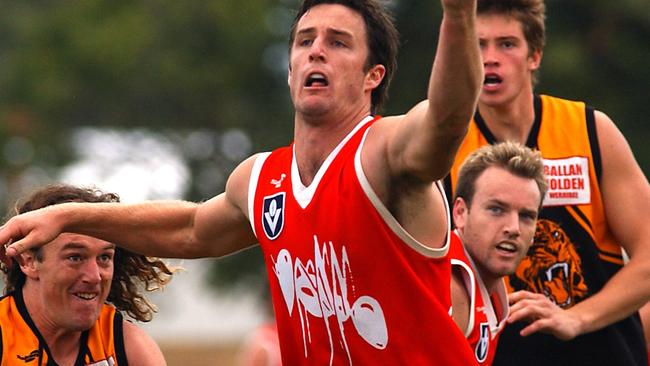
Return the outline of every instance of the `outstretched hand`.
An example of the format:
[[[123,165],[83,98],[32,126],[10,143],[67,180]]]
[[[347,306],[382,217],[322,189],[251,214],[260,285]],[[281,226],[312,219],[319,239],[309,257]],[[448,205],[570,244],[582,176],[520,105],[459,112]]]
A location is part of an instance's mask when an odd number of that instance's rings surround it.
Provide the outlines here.
[[[53,240],[60,234],[61,230],[54,224],[55,220],[52,219],[53,211],[50,207],[29,212],[13,217],[0,228],[0,243],[3,247],[0,251],[4,253],[0,257],[4,262],[8,263],[8,258],[14,257],[32,248],[39,247],[48,243]]]
[[[579,316],[570,310],[562,309],[542,294],[533,293],[528,291],[518,291],[508,295],[510,306],[510,315],[508,319],[508,323],[512,323],[524,320],[531,323],[523,328],[520,333],[521,336],[527,336],[537,332],[541,332],[551,334],[562,340],[570,340],[581,334],[582,322]]]

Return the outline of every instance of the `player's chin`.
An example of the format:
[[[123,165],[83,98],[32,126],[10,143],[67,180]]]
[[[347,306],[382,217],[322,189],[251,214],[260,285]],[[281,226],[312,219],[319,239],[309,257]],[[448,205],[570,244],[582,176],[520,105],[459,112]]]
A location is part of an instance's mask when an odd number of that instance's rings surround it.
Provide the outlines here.
[[[492,271],[495,276],[508,276],[514,274],[516,270],[518,261],[504,261],[493,267]]]

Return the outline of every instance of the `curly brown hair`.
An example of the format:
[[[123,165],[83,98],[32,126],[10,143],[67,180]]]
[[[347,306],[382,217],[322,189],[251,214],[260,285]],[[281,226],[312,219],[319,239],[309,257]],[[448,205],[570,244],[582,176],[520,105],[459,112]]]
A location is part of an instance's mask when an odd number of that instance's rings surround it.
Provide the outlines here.
[[[176,269],[168,267],[164,262],[159,259],[137,254],[116,246],[114,260],[114,272],[110,290],[107,301],[136,320],[146,322],[151,320],[156,309],[154,305],[146,299],[141,290],[152,291],[160,289],[169,282]],[[23,202],[16,203],[15,214],[20,214],[48,206],[69,202],[91,202],[95,203],[108,202],[119,202],[119,195],[112,193],[105,193],[95,188],[82,188],[63,184],[45,187],[35,192]],[[21,289],[26,281],[26,277],[14,259],[12,265],[8,267],[3,264],[2,269],[6,276],[4,294]],[[36,260],[43,261],[42,248],[34,249]]]

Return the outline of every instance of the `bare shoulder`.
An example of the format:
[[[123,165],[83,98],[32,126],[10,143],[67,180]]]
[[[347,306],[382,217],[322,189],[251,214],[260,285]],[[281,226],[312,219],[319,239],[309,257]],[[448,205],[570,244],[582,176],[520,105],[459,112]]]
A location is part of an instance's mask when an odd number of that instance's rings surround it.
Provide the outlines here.
[[[595,111],[595,121],[598,139],[599,148],[602,156],[603,172],[606,176],[611,176],[622,173],[626,175],[631,174],[639,177],[642,173],[640,168],[627,141],[612,119],[604,113],[600,111]]]
[[[134,324],[125,320],[123,323],[123,330],[125,350],[129,364],[147,366],[162,366],[167,365],[161,350],[154,340],[143,330]]]
[[[251,156],[239,164],[229,176],[226,186],[226,197],[230,202],[236,206],[245,214],[247,213],[249,183],[255,162],[261,153]]]
[[[638,248],[646,245],[644,243],[650,235],[650,228],[645,222],[645,216],[638,213],[649,211],[648,202],[650,202],[650,186],[647,179],[636,160],[630,147],[624,136],[609,117],[598,110],[595,114],[595,119],[602,164],[602,175],[600,180],[601,194],[603,199],[608,226],[612,231],[617,239],[630,255],[634,256]]]
[[[381,118],[369,130],[361,152],[361,165],[364,173],[373,191],[406,232],[424,246],[433,249],[441,248],[445,245],[448,225],[446,209],[443,196],[432,180],[425,179],[413,173],[412,164],[407,157],[412,155],[399,153],[410,148],[411,139],[403,133],[406,121],[407,115],[399,115]],[[421,104],[413,108],[424,108],[425,104]]]

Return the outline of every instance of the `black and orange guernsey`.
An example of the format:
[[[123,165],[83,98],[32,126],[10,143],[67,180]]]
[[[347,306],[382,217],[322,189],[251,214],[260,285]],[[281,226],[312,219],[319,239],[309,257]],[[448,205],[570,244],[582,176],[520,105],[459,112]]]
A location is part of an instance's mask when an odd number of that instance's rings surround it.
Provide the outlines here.
[[[602,168],[594,115],[594,110],[583,103],[542,95],[534,95],[535,120],[526,142],[527,147],[539,150],[542,154],[549,188],[539,217],[534,243],[514,274],[506,280],[510,291],[524,290],[545,294],[551,301],[566,309],[599,291],[605,284],[623,265],[622,250],[607,224],[599,182]],[[638,313],[598,331],[580,336],[570,342],[561,341],[550,335],[537,334],[523,338],[518,335],[524,324],[510,324],[503,330],[494,365],[551,365],[648,365],[645,343]],[[478,112],[473,118],[446,182],[447,192],[452,198],[460,165],[469,154],[479,147],[498,142]]]
[[[34,366],[40,365],[47,366],[57,366],[56,362],[51,357],[51,353],[42,336],[29,315],[22,296],[22,292],[18,290],[3,297],[0,301],[0,329],[2,341],[0,351],[0,366],[13,366],[17,365]],[[120,313],[111,305],[105,304],[102,308],[100,315],[93,326],[89,330],[82,332],[79,345],[79,350],[74,366],[123,366],[128,365],[125,352],[122,329],[123,319]]]

